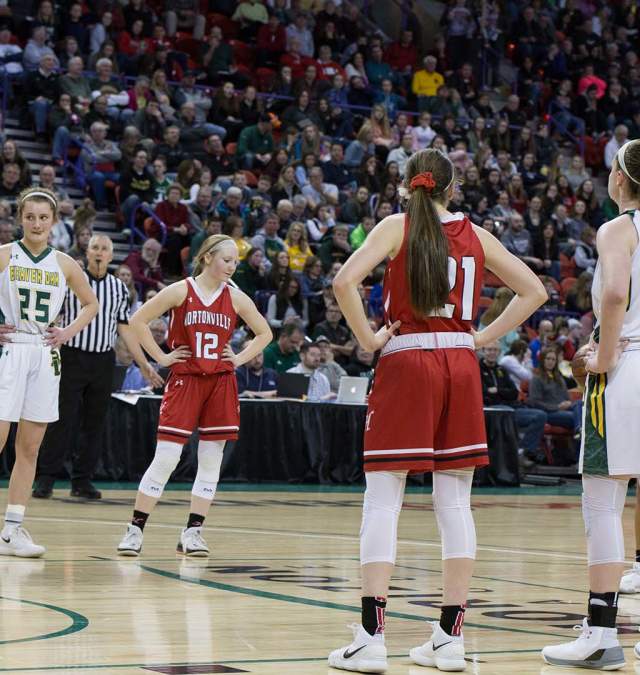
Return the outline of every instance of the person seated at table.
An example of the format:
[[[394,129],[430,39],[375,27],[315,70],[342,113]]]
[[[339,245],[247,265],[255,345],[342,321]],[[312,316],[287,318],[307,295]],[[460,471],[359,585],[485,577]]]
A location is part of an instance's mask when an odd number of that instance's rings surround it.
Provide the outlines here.
[[[130,351],[122,337],[118,337],[114,348],[116,360],[116,365],[127,367],[126,375],[120,388],[123,391],[138,391],[151,389],[151,386],[142,374],[139,368],[135,363],[132,355]]]
[[[545,425],[547,417],[545,412],[531,407],[527,407],[518,402],[518,391],[507,370],[497,364],[500,353],[500,342],[493,342],[485,346],[481,353],[480,364],[481,377],[483,392],[483,401],[485,406],[498,406],[502,405],[514,408],[515,422],[521,436],[520,445],[523,454],[530,459],[538,462],[542,460],[543,456],[540,450]]]
[[[268,398],[275,397],[277,386],[277,379],[278,375],[275,370],[268,368],[264,368],[264,354],[261,352],[245,364],[236,369],[236,376],[238,387],[239,396],[247,398]],[[242,350],[251,339],[247,338],[243,341]]]
[[[264,363],[265,367],[272,369],[279,373],[285,372],[290,368],[298,364],[300,360],[299,350],[304,340],[304,330],[302,326],[294,320],[290,323],[284,323],[280,331],[279,337],[264,350]]]
[[[328,337],[331,342],[331,346],[336,361],[345,368],[353,351],[355,344],[351,331],[342,323],[343,315],[338,305],[333,301],[326,307],[326,319],[315,326],[314,332],[312,337],[315,339],[321,335]]]
[[[331,390],[333,393],[337,394],[339,389],[340,379],[348,374],[342,366],[335,362],[331,343],[328,337],[324,335],[320,335],[315,339],[315,343],[320,349],[321,355],[320,364],[318,371],[326,376],[329,381]]]
[[[374,353],[365,350],[357,344],[354,348],[349,361],[345,368],[349,376],[358,377],[366,377],[371,380],[373,376],[373,369]]]
[[[307,400],[312,401],[319,401],[326,400],[335,396],[331,391],[328,378],[318,370],[321,362],[321,351],[319,346],[315,343],[305,342],[300,346],[300,354],[301,362],[297,365],[287,370],[288,373],[296,373],[308,375],[310,376],[309,388],[307,396]]]

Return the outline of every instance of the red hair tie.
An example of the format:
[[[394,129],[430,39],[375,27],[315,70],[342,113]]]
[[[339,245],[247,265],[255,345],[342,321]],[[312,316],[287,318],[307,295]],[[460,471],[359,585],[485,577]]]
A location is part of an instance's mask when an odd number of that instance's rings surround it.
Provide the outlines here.
[[[411,179],[410,184],[410,189],[415,189],[419,187],[424,187],[430,193],[436,186],[432,173],[428,171],[416,175]]]

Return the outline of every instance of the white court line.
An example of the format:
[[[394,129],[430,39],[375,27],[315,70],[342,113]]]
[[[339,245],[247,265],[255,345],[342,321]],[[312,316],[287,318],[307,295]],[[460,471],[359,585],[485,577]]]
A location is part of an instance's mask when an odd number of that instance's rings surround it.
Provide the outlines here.
[[[258,529],[211,526],[205,526],[205,530],[242,534],[273,535],[288,537],[331,540],[359,541],[359,537],[354,535],[305,533],[267,529]],[[580,556],[555,552],[533,551],[515,548],[502,548],[478,545],[477,550],[491,552],[573,560],[586,561],[586,556]],[[397,543],[412,546],[441,548],[441,543],[406,539],[399,539]],[[92,519],[74,519],[73,523],[80,523],[110,525],[123,527],[122,521],[112,521]],[[60,522],[69,523],[69,519],[52,517],[37,517],[29,516],[29,521]],[[175,525],[156,523],[148,523],[145,528],[175,529],[181,525]]]

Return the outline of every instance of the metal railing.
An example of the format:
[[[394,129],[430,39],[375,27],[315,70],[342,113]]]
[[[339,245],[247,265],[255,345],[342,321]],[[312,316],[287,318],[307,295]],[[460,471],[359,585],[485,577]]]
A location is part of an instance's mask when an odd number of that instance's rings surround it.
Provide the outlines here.
[[[136,223],[138,211],[145,213],[159,226],[161,233],[161,237],[160,242],[163,247],[167,237],[167,226],[157,215],[149,205],[145,203],[139,203],[133,210],[130,217],[129,225],[130,233],[129,238],[131,251],[136,245],[136,236],[143,242],[149,238],[144,230],[137,227]]]

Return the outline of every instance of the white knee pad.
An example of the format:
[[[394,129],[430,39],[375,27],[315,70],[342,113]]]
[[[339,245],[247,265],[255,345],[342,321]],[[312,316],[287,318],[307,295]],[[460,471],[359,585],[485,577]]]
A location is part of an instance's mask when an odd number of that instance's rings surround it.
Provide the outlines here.
[[[475,559],[476,553],[476,533],[470,506],[470,496],[473,477],[473,471],[465,470],[458,471],[434,471],[433,476],[433,503],[436,519],[442,542],[442,559],[457,558],[464,558]]]
[[[406,478],[406,472],[374,472],[366,473],[366,489],[364,497],[362,523],[360,533],[360,559],[361,565],[377,562],[395,563],[397,544],[397,523],[403,500]]]
[[[622,516],[627,490],[627,480],[618,480],[605,476],[599,477],[583,475],[582,480],[583,485],[582,508],[587,540],[588,565],[624,562],[624,540],[622,526]]]
[[[217,488],[225,443],[225,441],[204,441],[200,440],[198,447],[198,468],[197,473],[192,490],[192,495],[209,500],[213,500]]]
[[[174,470],[179,462],[182,450],[182,445],[170,441],[159,440],[156,447],[156,451],[152,462],[145,473],[142,479],[139,487],[139,491],[144,494],[151,497],[158,498],[162,495],[164,488]]]

